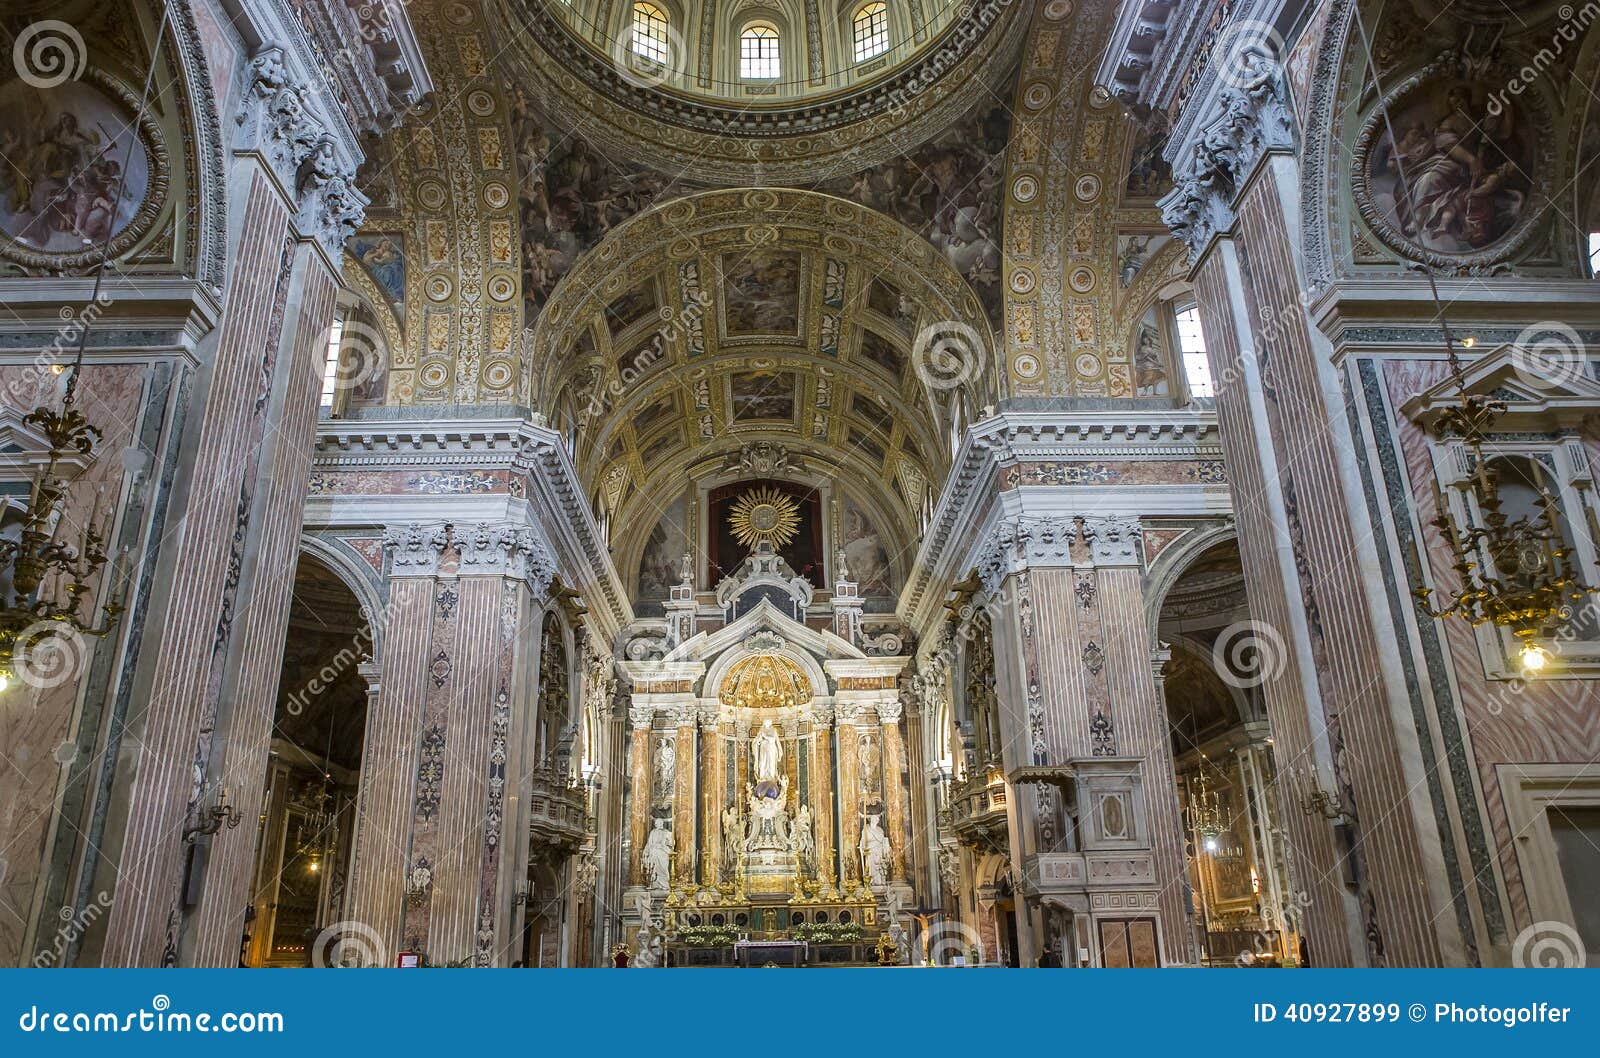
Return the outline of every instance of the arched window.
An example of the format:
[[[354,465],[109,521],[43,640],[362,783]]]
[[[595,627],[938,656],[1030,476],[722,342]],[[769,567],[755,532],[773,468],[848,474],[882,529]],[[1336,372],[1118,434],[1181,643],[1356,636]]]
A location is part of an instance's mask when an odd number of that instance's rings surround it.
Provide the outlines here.
[[[1176,331],[1190,397],[1214,397],[1215,391],[1197,306],[1191,305],[1175,314]]]
[[[860,63],[884,53],[889,47],[887,3],[875,1],[862,6],[856,11],[852,21],[854,53],[854,62]]]
[[[649,2],[635,2],[632,7],[632,32],[631,47],[634,54],[657,63],[665,64],[668,59],[668,39],[669,21],[666,11]]]
[[[753,23],[743,29],[740,39],[740,78],[745,79],[775,79],[780,76],[779,37],[777,29],[769,24]]]

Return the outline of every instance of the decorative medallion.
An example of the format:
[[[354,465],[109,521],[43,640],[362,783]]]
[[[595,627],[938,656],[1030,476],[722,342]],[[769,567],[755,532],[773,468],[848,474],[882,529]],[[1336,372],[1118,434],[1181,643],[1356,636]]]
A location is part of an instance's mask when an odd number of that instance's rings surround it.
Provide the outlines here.
[[[735,539],[744,547],[751,548],[760,543],[768,543],[776,549],[784,547],[794,539],[798,531],[800,520],[798,504],[789,494],[771,486],[763,486],[740,495],[729,512],[729,525]]]
[[[1082,294],[1086,294],[1092,291],[1097,283],[1097,277],[1094,269],[1088,266],[1080,266],[1072,271],[1068,278],[1068,283],[1075,292]]]
[[[1016,201],[1024,203],[1030,202],[1038,193],[1038,183],[1032,176],[1024,175],[1019,177],[1013,182],[1012,195]]]
[[[16,143],[6,150],[7,164],[0,168],[0,255],[35,269],[68,270],[125,254],[150,230],[166,201],[170,160],[157,124],[126,86],[91,68],[78,79],[36,90],[20,77],[0,88],[0,126]]]
[[[1452,63],[1438,62],[1403,82],[1369,116],[1353,153],[1353,194],[1365,222],[1382,242],[1405,257],[1442,267],[1470,271],[1503,262],[1524,247],[1548,211],[1556,141],[1547,104],[1538,89],[1507,100],[1488,88],[1516,81],[1514,71],[1496,66],[1482,73],[1480,82],[1462,79]]]
[[[1079,178],[1074,187],[1074,194],[1082,202],[1092,202],[1099,198],[1102,187],[1100,179],[1093,174],[1085,174]]]

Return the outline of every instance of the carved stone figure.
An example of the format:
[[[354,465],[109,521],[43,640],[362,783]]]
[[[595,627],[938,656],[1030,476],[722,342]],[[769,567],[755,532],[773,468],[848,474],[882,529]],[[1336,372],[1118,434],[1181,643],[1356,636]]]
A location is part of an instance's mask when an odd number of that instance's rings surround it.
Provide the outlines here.
[[[816,852],[811,813],[808,806],[802,805],[798,810],[792,829],[792,841],[798,865],[802,873],[807,876],[814,875],[816,871]]]
[[[722,880],[731,881],[737,877],[740,861],[740,850],[743,844],[743,834],[738,812],[735,806],[730,805],[722,812],[722,843],[720,851],[720,869]]]
[[[873,888],[881,888],[887,884],[889,860],[892,854],[890,843],[880,824],[878,815],[864,815],[858,846],[864,877]]]
[[[761,729],[752,743],[751,754],[758,786],[778,782],[783,753],[782,746],[770,719],[763,721]]]
[[[650,888],[659,891],[666,891],[670,884],[670,873],[673,844],[672,834],[665,819],[658,819],[644,847],[642,856],[646,881]]]

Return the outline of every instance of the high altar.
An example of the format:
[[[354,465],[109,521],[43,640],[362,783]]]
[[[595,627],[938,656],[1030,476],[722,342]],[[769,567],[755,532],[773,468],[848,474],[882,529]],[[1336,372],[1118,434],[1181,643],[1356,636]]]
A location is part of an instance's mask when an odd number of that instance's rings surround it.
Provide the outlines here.
[[[689,577],[668,605],[669,631],[659,655],[621,663],[630,682],[631,747],[628,780],[629,850],[623,938],[639,961],[727,962],[738,945],[780,941],[810,942],[827,962],[865,961],[894,907],[909,906],[907,789],[899,678],[909,659],[903,656],[871,656],[853,641],[852,584],[835,584],[833,629],[805,619],[813,588],[766,545],[759,545],[716,596],[726,623],[697,632]]]

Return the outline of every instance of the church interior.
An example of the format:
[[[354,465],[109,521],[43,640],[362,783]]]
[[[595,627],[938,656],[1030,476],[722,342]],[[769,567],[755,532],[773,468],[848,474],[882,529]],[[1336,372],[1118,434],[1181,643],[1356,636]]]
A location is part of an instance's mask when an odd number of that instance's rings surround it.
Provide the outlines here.
[[[1485,0],[9,0],[0,35],[0,965],[43,967],[1479,967],[1581,965],[1600,957],[1600,55],[1600,1]]]

